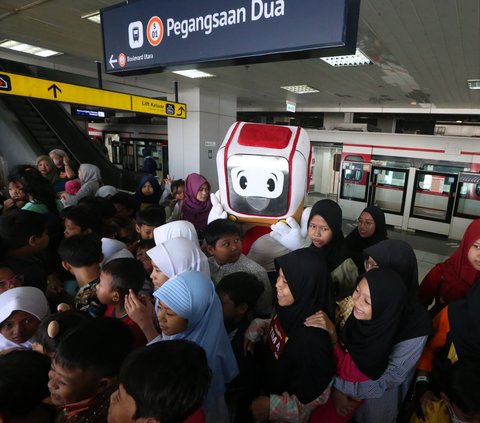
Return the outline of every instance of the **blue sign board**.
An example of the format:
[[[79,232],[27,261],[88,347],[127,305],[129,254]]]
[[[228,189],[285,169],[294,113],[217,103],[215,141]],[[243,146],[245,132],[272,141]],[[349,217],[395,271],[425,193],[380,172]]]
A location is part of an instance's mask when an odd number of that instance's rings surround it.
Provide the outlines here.
[[[193,64],[197,67],[252,63],[293,59],[339,54],[349,54],[355,51],[359,12],[359,0],[168,0],[132,0],[101,10],[105,68],[107,73],[139,73],[167,69],[181,69]]]

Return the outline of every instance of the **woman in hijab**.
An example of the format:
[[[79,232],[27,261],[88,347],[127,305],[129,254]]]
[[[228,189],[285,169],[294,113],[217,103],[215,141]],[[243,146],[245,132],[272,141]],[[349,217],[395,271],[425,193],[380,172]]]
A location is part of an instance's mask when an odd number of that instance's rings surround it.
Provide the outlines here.
[[[91,164],[81,164],[79,169],[78,176],[81,183],[81,187],[77,194],[73,196],[68,194],[63,194],[62,197],[63,203],[65,207],[72,206],[76,205],[80,199],[89,196],[94,196],[99,188],[102,184],[100,169],[96,166]]]
[[[445,262],[437,264],[425,277],[421,283],[419,293],[419,297],[422,304],[427,307],[435,300],[435,305],[431,311],[432,317],[443,307],[453,301],[461,299],[465,297],[475,282],[480,276],[480,257],[477,257],[476,251],[480,251],[480,219],[476,219],[469,225],[457,250]]]
[[[357,220],[357,227],[351,231],[349,235],[345,239],[346,243],[351,251],[353,259],[358,269],[363,269],[363,250],[383,240],[387,239],[387,233],[384,213],[381,209],[375,206],[369,206],[363,210]]]
[[[153,265],[153,270],[151,274],[151,278],[155,289],[159,288],[168,280],[187,271],[198,271],[203,273],[210,278],[210,270],[207,257],[205,255],[195,243],[185,238],[173,238],[147,251],[147,255],[152,259]],[[149,341],[153,339],[159,335],[153,317],[153,310],[148,300],[142,301],[142,298],[131,292],[126,297],[125,304],[125,308],[130,318],[136,322],[143,331]]]
[[[313,324],[324,329],[329,333],[332,343],[335,347],[334,352],[337,365],[337,378],[353,382],[364,382],[370,380],[378,380],[388,367],[390,354],[402,324],[402,319],[407,301],[407,291],[401,278],[393,271],[386,269],[374,269],[359,278],[359,282],[352,296],[354,308],[345,325],[338,336],[334,325],[325,313],[321,312],[317,314],[318,319],[312,316],[305,321],[307,325]],[[310,423],[326,421],[332,422],[348,422],[353,414],[344,415],[337,413],[331,399],[327,405],[316,410],[310,419]],[[357,406],[362,402],[358,401]]]
[[[148,207],[153,206],[158,206],[160,201],[161,193],[161,189],[160,185],[158,181],[154,176],[149,175],[143,177],[140,182],[136,190],[135,195],[136,206],[137,210],[141,210]]]
[[[200,246],[197,233],[193,224],[187,221],[183,220],[180,220],[168,223],[154,229],[154,240],[156,245],[159,245],[170,239],[179,237],[188,239],[193,242],[199,247]]]
[[[345,241],[342,230],[342,212],[340,206],[335,202],[328,199],[317,201],[312,208],[308,222],[308,236],[312,242],[311,247],[323,253],[325,257],[335,290],[335,299],[340,300],[352,294],[355,287],[358,274],[358,270],[351,257],[351,253]]]
[[[163,339],[185,339],[196,343],[205,350],[209,366],[212,373],[212,381],[204,405],[207,423],[222,423],[230,421],[224,398],[225,384],[232,380],[238,373],[238,367],[224,326],[222,306],[215,290],[213,283],[205,274],[195,271],[189,271],[176,276],[168,281],[155,291],[154,295],[157,301],[157,312],[158,320],[162,333]]]
[[[438,367],[443,374],[451,365],[460,360],[471,359],[478,360],[480,356],[480,281],[477,281],[470,290],[465,298],[451,303],[442,309],[433,321],[435,334],[427,344],[417,365],[418,372],[414,391],[423,393],[419,399],[421,404],[423,413],[427,415],[427,409],[430,401],[438,400],[439,390],[438,381],[431,377],[431,373],[434,367]]]
[[[182,218],[192,223],[197,231],[202,234],[208,222],[208,216],[212,206],[210,195],[211,188],[209,183],[203,176],[193,172],[192,174],[188,175],[185,182],[185,198],[182,205]]]
[[[56,168],[52,160],[49,156],[45,155],[37,156],[36,162],[36,166],[39,171],[46,180],[51,184],[54,191],[56,193],[60,192],[65,190],[65,180],[60,179],[57,174]]]
[[[359,423],[378,421],[387,423],[395,421],[400,405],[405,397],[413,377],[415,367],[424,347],[428,337],[432,332],[431,319],[423,306],[419,303],[417,295],[418,289],[418,271],[416,257],[413,250],[409,244],[400,240],[385,240],[365,250],[367,275],[376,268],[393,270],[400,276],[407,291],[407,303],[403,313],[402,322],[389,357],[388,366],[380,378],[359,383],[336,378],[334,382],[336,405],[343,403],[345,408],[357,405],[348,401],[348,397],[364,399],[363,403],[355,414],[355,420]],[[389,279],[383,282],[389,287]]]
[[[70,160],[67,153],[63,150],[59,149],[54,149],[49,152],[49,156],[52,160],[55,166],[55,169],[60,179],[74,179],[76,176],[76,168],[74,169]]]
[[[275,260],[275,265],[279,274],[276,284],[277,297],[276,313],[272,320],[254,319],[246,333],[247,349],[252,352],[252,344],[266,337],[267,346],[265,372],[260,382],[264,384],[263,391],[268,394],[260,396],[253,401],[251,408],[255,421],[281,421],[302,422],[306,421],[312,410],[326,402],[329,396],[332,378],[335,372],[331,343],[326,332],[317,328],[304,326],[305,319],[314,311],[322,309],[332,318],[334,304],[332,288],[324,259],[311,249],[305,248],[290,253]]]

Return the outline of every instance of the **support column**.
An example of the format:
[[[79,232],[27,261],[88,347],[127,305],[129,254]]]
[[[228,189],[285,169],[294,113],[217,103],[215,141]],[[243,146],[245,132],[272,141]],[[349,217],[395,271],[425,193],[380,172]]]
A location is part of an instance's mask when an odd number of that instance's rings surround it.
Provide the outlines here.
[[[184,178],[190,173],[194,172],[202,174],[212,184],[212,191],[218,190],[218,180],[216,166],[216,154],[230,125],[236,121],[236,96],[228,94],[218,93],[199,88],[179,89],[179,102],[187,104],[187,119],[168,119],[168,137],[169,171],[171,176],[177,179]],[[173,97],[168,99],[174,101]]]

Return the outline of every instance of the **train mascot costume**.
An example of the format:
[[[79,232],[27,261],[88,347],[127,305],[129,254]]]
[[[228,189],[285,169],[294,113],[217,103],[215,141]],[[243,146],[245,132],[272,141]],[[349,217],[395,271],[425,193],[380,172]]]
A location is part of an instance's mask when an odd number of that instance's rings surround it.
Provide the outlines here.
[[[274,272],[273,259],[301,246],[305,246],[310,208],[304,210],[304,200],[310,179],[311,146],[308,135],[304,129],[297,127],[238,122],[230,127],[217,154],[217,168],[219,184],[219,191],[211,195],[213,206],[209,216],[209,222],[221,218],[227,218],[242,225],[243,241],[243,253],[261,265],[269,272]]]

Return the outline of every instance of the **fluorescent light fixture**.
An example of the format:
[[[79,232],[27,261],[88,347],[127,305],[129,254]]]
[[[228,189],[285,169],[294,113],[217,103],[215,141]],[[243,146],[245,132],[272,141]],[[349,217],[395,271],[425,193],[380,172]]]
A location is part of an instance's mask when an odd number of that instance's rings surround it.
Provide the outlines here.
[[[172,71],[172,73],[178,74],[186,77],[194,79],[197,78],[204,78],[215,77],[215,75],[211,74],[199,70],[193,69],[189,69],[191,70],[186,70]]]
[[[34,55],[42,57],[49,57],[63,54],[63,53],[48,49],[46,49],[28,44],[12,40],[2,40],[0,43],[0,47],[9,49],[20,52]]]
[[[281,88],[288,91],[292,92],[296,94],[306,94],[320,92],[320,91],[314,88],[307,85],[293,85],[291,86],[282,86]]]
[[[347,66],[359,66],[373,64],[370,58],[365,55],[361,50],[357,48],[354,55],[335,56],[325,57],[321,57],[321,59],[332,66],[338,67]]]
[[[469,89],[473,90],[480,89],[480,79],[469,79],[468,81],[467,79],[468,87]]]
[[[100,13],[101,12],[97,11],[95,12],[81,16],[82,19],[86,19],[97,24],[101,24],[101,18]]]

